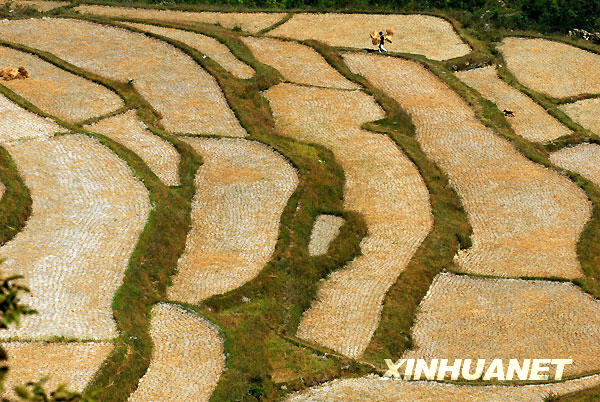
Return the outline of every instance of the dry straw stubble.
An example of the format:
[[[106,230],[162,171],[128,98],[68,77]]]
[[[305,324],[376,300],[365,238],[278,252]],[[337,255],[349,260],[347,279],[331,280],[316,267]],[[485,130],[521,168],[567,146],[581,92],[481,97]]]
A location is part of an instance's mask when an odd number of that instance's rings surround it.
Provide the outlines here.
[[[379,321],[382,302],[386,292],[406,266],[413,254],[429,232],[432,222],[428,191],[416,168],[388,137],[361,130],[362,123],[383,118],[383,112],[370,96],[358,91],[352,92],[287,84],[280,84],[268,90],[265,94],[271,105],[278,129],[282,134],[302,141],[319,143],[332,150],[344,170],[346,177],[344,207],[363,214],[370,234],[361,241],[362,255],[328,277],[320,286],[317,298],[303,316],[296,336],[324,345],[350,357],[359,357],[368,344]]]
[[[600,93],[600,75],[594,72],[600,71],[600,55],[589,52],[563,43],[537,38],[529,38],[507,37],[499,48],[503,54],[508,68],[523,85],[538,92],[542,92],[557,98],[573,96],[584,94],[593,94]]]
[[[497,105],[500,110],[507,109],[514,112],[514,117],[509,117],[508,121],[516,133],[527,140],[541,142],[547,141],[570,134],[570,130],[564,126],[530,98],[500,79],[497,75],[494,66],[489,66],[456,73],[457,77],[476,90],[483,96],[489,99]]]
[[[283,75],[286,80],[300,84],[347,89],[358,89],[357,85],[349,81],[345,78],[325,61],[315,50],[307,46],[293,42],[267,38],[243,37],[242,39],[259,61],[269,65],[276,69]]]
[[[309,255],[314,256],[322,255],[326,254],[331,243],[338,235],[341,227],[345,222],[343,218],[332,215],[319,215],[316,219],[312,230],[308,247]]]
[[[140,156],[153,172],[167,185],[179,185],[179,180],[178,169],[180,156],[176,149],[167,141],[155,135],[148,131],[141,121],[138,121],[136,110],[131,110],[126,113],[105,119],[91,125],[85,126],[88,130],[103,134],[128,148]]]
[[[95,5],[80,5],[74,9],[84,14],[102,15],[101,16],[157,20],[160,21],[180,23],[199,23],[218,24],[226,28],[231,29],[239,27],[243,30],[251,33],[255,33],[276,23],[284,17],[285,13],[244,13],[204,12],[197,12],[170,10],[163,10],[138,8],[114,7]]]
[[[21,274],[32,293],[23,297],[23,302],[38,310],[38,314],[24,317],[19,327],[2,331],[1,338],[45,339],[55,336],[103,340],[115,337],[116,331],[111,304],[114,293],[120,285],[132,251],[145,224],[150,208],[147,190],[133,175],[129,167],[113,153],[94,139],[80,135],[70,135],[47,139],[15,142],[4,145],[14,160],[31,194],[33,202],[31,215],[24,230],[0,248],[0,255],[5,261],[2,267],[5,274]]]
[[[2,95],[0,95],[0,143],[24,139],[41,138],[46,138],[51,136],[55,133],[64,130],[50,118],[43,118],[39,116],[21,108]]]
[[[289,21],[271,31],[270,35],[303,40],[310,39],[318,40],[333,46],[351,47],[358,48],[373,48],[369,32],[389,28],[398,33],[393,39],[393,44],[386,44],[387,50],[409,53],[420,54],[435,60],[443,60],[466,55],[471,51],[470,47],[464,43],[448,21],[438,17],[423,15],[389,15],[367,14],[342,14],[330,13],[316,14],[300,13],[294,15]]]
[[[595,185],[600,186],[600,145],[596,144],[580,144],[573,147],[566,147],[549,155],[550,159],[554,164],[570,171],[578,173],[592,181]]]
[[[174,39],[180,41],[193,48],[203,53],[214,60],[224,68],[238,78],[244,79],[251,78],[254,74],[254,70],[249,66],[236,58],[226,46],[214,38],[204,35],[188,31],[145,24],[133,23],[124,23],[125,25]]]
[[[239,139],[183,138],[203,157],[204,163],[199,169],[195,179],[196,193],[192,202],[192,227],[187,237],[185,250],[178,262],[178,271],[173,280],[173,286],[168,289],[168,295],[172,299],[189,303],[196,303],[205,298],[234,289],[255,277],[269,260],[277,242],[281,214],[298,183],[297,172],[283,157],[270,148],[260,143]]]
[[[593,98],[579,101],[572,103],[559,106],[560,109],[564,112],[572,119],[584,127],[600,135],[600,98]]]
[[[8,355],[8,364],[10,368],[4,383],[5,392],[0,394],[3,397],[16,397],[10,390],[16,386],[21,386],[30,381],[38,381],[45,377],[49,380],[45,385],[45,390],[53,390],[60,384],[65,384],[68,390],[81,392],[85,387],[113,348],[112,342],[60,343],[24,342],[10,342],[0,344],[6,351]]]
[[[154,306],[151,313],[150,333],[154,347],[150,364],[147,371],[140,381],[138,387],[130,397],[128,401],[208,401],[225,366],[225,358],[222,339],[216,329],[204,319],[195,314],[175,305],[161,303]]]
[[[126,30],[79,20],[59,19],[31,19],[27,20],[15,20],[0,24],[0,34],[4,39],[47,51],[86,70],[103,76],[122,81],[134,80],[134,85],[149,103],[162,114],[164,127],[169,131],[225,135],[230,136],[245,136],[246,132],[240,125],[225,98],[215,79],[185,54],[176,48],[164,42]]]
[[[544,402],[549,395],[561,395],[588,388],[600,384],[600,376],[597,375],[555,384],[519,386],[479,386],[447,384],[434,382],[391,380],[373,375],[359,378],[338,379],[293,395],[286,400],[290,402],[315,401],[344,402],[351,400],[377,401],[384,402],[442,401],[447,402],[486,402],[503,401],[524,402]]]
[[[431,158],[445,171],[465,206],[473,230],[472,247],[459,253],[456,259],[460,270],[469,273],[503,276],[552,276],[570,278],[582,277],[582,273],[576,251],[578,239],[591,214],[591,206],[585,193],[565,176],[528,160],[507,141],[494,134],[479,121],[466,102],[438,78],[418,63],[397,58],[348,53],[343,57],[353,71],[363,75],[374,84],[385,91],[410,113],[416,128],[417,138],[427,156]]]
[[[30,7],[35,9],[41,12],[45,12],[49,11],[58,7],[62,7],[70,4],[70,2],[63,1],[59,1],[23,0],[8,0],[6,1],[1,1],[0,5],[10,3],[13,9],[15,6],[26,7]]]
[[[583,375],[600,370],[600,364],[596,358],[600,352],[600,302],[571,283],[509,279],[478,278],[444,273],[437,276],[420,306],[411,334],[414,341],[414,349],[406,352],[402,358],[446,359],[469,358],[486,359],[486,368],[493,358],[512,359],[543,359],[566,358],[573,359],[573,364],[565,366],[564,376]],[[554,376],[554,367],[549,373]]]
[[[33,55],[5,47],[0,47],[0,66],[23,66],[29,71],[31,78],[20,80],[5,81],[3,84],[25,98],[45,112],[71,122],[79,121],[104,114],[121,107],[123,103],[118,95],[104,87],[78,76],[69,73]]]

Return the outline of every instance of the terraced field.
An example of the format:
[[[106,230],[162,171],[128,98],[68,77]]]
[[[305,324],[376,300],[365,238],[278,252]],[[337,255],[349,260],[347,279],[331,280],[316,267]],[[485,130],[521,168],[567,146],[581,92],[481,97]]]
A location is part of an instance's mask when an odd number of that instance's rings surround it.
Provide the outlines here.
[[[178,171],[180,156],[176,149],[168,142],[153,134],[139,121],[135,110],[131,110],[123,114],[107,118],[93,124],[84,127],[98,133],[103,134],[129,148],[141,157],[153,172],[167,185],[179,185],[179,179]]]
[[[300,13],[294,15],[289,21],[269,32],[269,35],[285,37],[302,40],[313,39],[321,41],[333,46],[360,48],[372,47],[369,32],[374,30],[391,29],[398,34],[393,43],[387,46],[389,50],[399,52],[420,54],[434,60],[443,60],[463,56],[469,53],[471,49],[457,34],[449,22],[441,18],[424,15],[388,15],[366,14],[340,14],[330,13],[316,14]]]
[[[350,262],[348,266],[333,273],[321,286],[315,303],[305,313],[298,329],[298,336],[326,346],[348,356],[359,357],[366,347],[377,325],[383,298],[431,228],[432,220],[427,190],[416,168],[389,139],[360,129],[361,123],[384,117],[381,110],[370,97],[362,93],[280,84],[265,93],[272,107],[278,130],[286,135],[302,141],[320,143],[332,150],[344,169],[346,176],[344,203],[346,208],[360,212],[364,215],[370,234],[361,241],[362,256]]]
[[[103,400],[159,401],[254,400],[331,401],[377,400],[384,401],[542,401],[590,388],[600,390],[600,252],[597,245],[600,234],[600,101],[600,55],[545,38],[506,37],[502,31],[476,36],[453,20],[431,15],[300,13],[189,11],[58,2],[16,1],[43,11],[73,4],[44,15],[15,7],[0,24],[0,66],[26,66],[31,78],[0,82],[0,257],[3,276],[19,274],[30,291],[19,298],[38,312],[0,331],[0,346],[7,351],[9,370],[1,397],[14,397],[13,387],[48,376],[48,392],[64,382],[67,388]],[[570,358],[562,380],[523,383],[415,381],[383,377],[386,358],[459,359]],[[389,28],[397,32],[387,55],[373,55],[369,32]],[[514,110],[515,117],[502,117],[502,109]]]
[[[236,288],[255,277],[269,260],[274,250],[278,232],[279,220],[287,201],[297,186],[297,174],[290,164],[271,149],[259,143],[238,139],[186,138],[187,142],[204,158],[204,165],[199,169],[195,180],[196,194],[192,203],[192,225],[186,241],[186,248],[178,263],[178,271],[173,280],[173,286],[169,288],[169,297],[175,300],[193,304],[213,295],[223,293]]]
[[[154,346],[152,358],[147,372],[142,378],[136,391],[130,396],[129,401],[188,400],[208,400],[225,366],[225,357],[223,353],[223,342],[216,329],[207,322],[194,314],[174,305],[164,304],[158,304],[152,308],[152,318],[150,332]]]
[[[356,85],[347,80],[324,60],[316,51],[309,47],[293,42],[267,38],[244,37],[243,41],[250,48],[254,55],[258,60],[275,68],[283,75],[285,79],[293,83],[343,89],[357,89]]]
[[[592,98],[560,106],[560,109],[566,113],[570,118],[584,127],[596,133],[596,134],[600,133],[600,99],[596,98]]]
[[[510,37],[504,40],[499,48],[503,54],[508,68],[523,85],[537,91],[542,92],[554,97],[559,98],[585,94],[593,94],[600,93],[600,77],[595,74],[588,75],[588,71],[597,71],[600,67],[600,55],[583,50],[563,43],[541,39],[534,39]]]
[[[254,70],[251,67],[237,59],[224,44],[209,36],[198,34],[193,32],[145,24],[131,23],[125,23],[125,25],[180,41],[191,47],[196,49],[215,60],[218,64],[237,77],[243,79],[251,78],[254,74]]]
[[[485,67],[457,73],[458,78],[475,89],[496,104],[500,110],[509,110],[514,112],[514,116],[508,120],[513,128],[515,133],[531,141],[547,141],[570,134],[570,130],[561,124],[530,98],[500,79],[497,75],[494,67]]]
[[[180,23],[197,23],[218,24],[230,29],[238,27],[251,33],[255,33],[276,23],[282,19],[285,15],[284,13],[237,13],[233,12],[229,13],[207,12],[190,12],[170,10],[147,9],[120,7],[113,7],[93,5],[80,5],[74,9],[82,13],[112,17],[143,19]]]
[[[34,19],[11,21],[0,25],[0,34],[6,40],[12,41],[50,52],[77,66],[97,74],[122,81],[134,80],[134,85],[153,107],[162,114],[162,121],[168,131],[226,135],[231,136],[246,136],[245,132],[230,109],[215,79],[199,66],[189,57],[175,48],[163,42],[129,31],[83,21],[63,19]]]
[[[14,50],[7,47],[0,47],[0,66],[24,66],[33,77],[27,80],[20,80],[6,81],[4,85],[28,100],[45,112],[71,122],[75,122],[106,114],[124,105],[118,95],[104,87],[67,72],[30,54]]]
[[[473,247],[461,252],[456,258],[460,271],[476,274],[515,277],[523,276],[576,278],[582,276],[576,253],[576,243],[591,213],[591,206],[584,192],[568,179],[525,158],[508,142],[495,135],[480,122],[465,101],[439,79],[415,62],[398,59],[358,54],[346,54],[344,58],[353,70],[366,76],[373,84],[382,88],[410,113],[416,126],[417,138],[427,155],[439,164],[448,175],[464,204],[473,227]]]

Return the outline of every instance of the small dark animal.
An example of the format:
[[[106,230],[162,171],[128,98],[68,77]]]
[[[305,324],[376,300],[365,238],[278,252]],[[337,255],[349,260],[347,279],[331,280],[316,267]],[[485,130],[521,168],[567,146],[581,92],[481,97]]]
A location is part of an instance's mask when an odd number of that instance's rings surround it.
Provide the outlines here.
[[[503,112],[506,117],[513,117],[515,116],[514,112],[506,109],[504,109]]]

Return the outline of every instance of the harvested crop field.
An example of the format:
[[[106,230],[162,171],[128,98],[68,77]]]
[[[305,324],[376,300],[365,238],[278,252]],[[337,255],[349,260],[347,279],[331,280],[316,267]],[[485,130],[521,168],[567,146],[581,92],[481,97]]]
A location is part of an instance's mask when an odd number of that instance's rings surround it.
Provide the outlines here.
[[[447,359],[474,357],[487,360],[485,368],[493,358],[509,359],[546,358],[550,356],[573,359],[573,364],[565,366],[564,377],[580,375],[600,371],[600,364],[596,357],[600,352],[600,302],[571,283],[509,279],[488,279],[443,273],[436,277],[421,304],[411,333],[415,349],[406,352],[402,358]],[[550,377],[554,376],[554,368],[550,369]]]
[[[187,237],[185,250],[178,262],[178,271],[173,280],[173,286],[168,289],[170,299],[191,303],[196,303],[212,295],[223,293],[238,287],[255,277],[269,260],[274,250],[278,238],[280,217],[298,182],[297,172],[281,155],[261,143],[238,139],[187,138],[183,139],[204,158],[204,163],[197,172],[195,181],[196,193],[192,203],[192,227]]]
[[[24,229],[11,240],[0,248],[0,258],[4,259],[3,272],[7,274],[23,274],[24,282],[33,292],[23,297],[23,302],[38,310],[39,314],[23,317],[20,327],[2,331],[2,339],[13,337],[38,340],[56,336],[74,337],[80,339],[109,339],[117,335],[111,305],[114,292],[121,284],[131,254],[145,224],[150,208],[147,190],[133,175],[129,167],[113,153],[94,139],[80,135],[69,135],[48,139],[16,142],[3,145],[14,159],[33,200],[32,213]]]
[[[569,116],[573,120],[582,126],[600,135],[600,98],[593,98],[575,102],[573,103],[562,105],[558,107]]]
[[[304,392],[293,394],[287,401],[291,402],[310,401],[336,401],[343,402],[351,400],[362,400],[386,402],[440,401],[449,402],[462,402],[466,401],[475,402],[511,401],[520,402],[544,402],[549,395],[562,395],[595,386],[600,384],[600,376],[597,375],[555,384],[520,386],[478,386],[446,384],[434,382],[393,380],[374,376],[336,380],[311,388]]]
[[[155,135],[149,131],[137,117],[137,111],[131,110],[126,113],[105,119],[94,124],[85,126],[88,130],[102,134],[125,146],[140,156],[152,171],[167,185],[179,185],[179,180],[178,168],[179,166],[180,156],[176,149],[167,141]]]
[[[28,53],[21,52],[5,47],[0,47],[0,66],[23,66],[31,73],[31,78],[21,80],[3,81],[2,85],[6,86],[32,103],[45,112],[71,122],[75,122],[104,114],[123,106],[123,102],[117,94],[104,87],[78,76],[69,73]]]
[[[550,160],[556,165],[560,167],[582,175],[600,187],[600,145],[596,144],[580,144],[573,147],[566,147],[550,154]]]
[[[126,25],[183,42],[187,45],[203,53],[214,60],[225,69],[238,78],[244,79],[251,78],[254,74],[254,70],[249,66],[238,59],[232,54],[228,47],[212,37],[188,31],[145,24],[131,23],[123,23]]]
[[[584,94],[593,94],[600,93],[600,75],[591,72],[600,70],[600,55],[589,52],[563,43],[542,39],[507,37],[499,48],[503,54],[507,66],[521,84],[534,90],[557,98],[573,96]]]
[[[297,333],[298,337],[323,345],[351,357],[361,356],[379,322],[382,302],[387,291],[408,263],[413,254],[427,235],[432,225],[428,191],[416,168],[388,137],[361,130],[362,123],[383,118],[383,112],[370,96],[358,91],[352,92],[287,84],[280,84],[268,90],[265,94],[271,105],[276,122],[276,127],[282,134],[301,141],[318,143],[330,149],[344,170],[346,177],[344,207],[362,213],[366,221],[369,233],[361,242],[362,255],[331,275],[321,284],[316,301],[304,314]]]
[[[343,218],[332,215],[319,215],[316,219],[312,230],[308,247],[309,255],[314,256],[322,255],[326,254],[331,243],[338,235],[341,227],[345,221]]]
[[[176,23],[198,23],[217,24],[229,29],[233,29],[238,27],[247,32],[255,33],[274,24],[283,18],[287,14],[283,13],[260,13],[194,12],[170,10],[162,10],[147,8],[138,8],[116,7],[93,5],[81,5],[74,8],[81,13],[112,17],[130,18],[162,21]]]
[[[225,366],[225,357],[223,347],[223,342],[217,330],[203,318],[178,306],[164,303],[153,306],[150,332],[154,346],[150,365],[146,373],[141,379],[138,387],[130,397],[128,401],[208,401]]]
[[[495,68],[490,66],[456,73],[457,77],[465,83],[496,104],[500,110],[506,109],[514,112],[515,116],[507,118],[515,133],[530,141],[543,142],[571,134],[570,130],[550,115],[539,105],[527,96],[500,79],[497,75]]]
[[[293,42],[267,38],[243,37],[242,39],[259,61],[276,69],[282,74],[285,79],[294,83],[326,87],[331,87],[345,89],[358,89],[357,85],[349,81],[345,78],[336,70],[332,67],[313,49],[307,46]]]
[[[13,387],[23,385],[30,381],[37,381],[47,376],[48,380],[45,386],[46,390],[53,390],[60,384],[65,384],[68,390],[81,392],[85,387],[113,348],[112,342],[67,343],[10,342],[0,344],[6,351],[8,355],[8,364],[10,368],[4,382],[5,392],[0,394],[3,397],[16,397],[13,393],[9,392]]]
[[[347,54],[343,57],[354,72],[361,74],[397,101],[411,116],[416,128],[417,138],[427,156],[433,160],[445,171],[465,206],[473,231],[471,248],[459,252],[456,259],[460,271],[469,273],[510,277],[529,276],[539,277],[548,276],[575,278],[583,275],[577,258],[576,247],[580,235],[591,214],[591,206],[585,193],[565,176],[534,163],[524,157],[507,141],[496,135],[480,122],[464,100],[433,74],[417,63],[402,59],[360,54]]]
[[[39,116],[21,108],[2,95],[0,93],[0,142],[3,143],[11,141],[36,138],[44,138],[52,136],[55,132],[64,131],[64,129],[50,119]]]
[[[70,2],[62,1],[58,1],[24,0],[12,0],[8,1],[0,1],[0,6],[7,3],[11,3],[11,8],[20,7],[30,7],[35,9],[41,12],[46,12],[56,8],[65,6],[70,4]]]
[[[374,30],[384,30],[390,28],[398,34],[393,40],[393,44],[386,44],[386,48],[390,51],[419,54],[434,60],[443,60],[463,56],[470,53],[471,49],[460,37],[449,22],[441,18],[427,15],[391,15],[369,14],[340,14],[330,13],[318,14],[300,13],[294,15],[289,21],[269,32],[269,35],[285,37],[302,40],[313,39],[321,41],[333,46],[360,48],[374,48],[368,33]]]
[[[134,79],[134,85],[153,107],[162,114],[162,121],[166,129],[173,132],[183,132],[237,136],[245,136],[246,132],[240,125],[230,108],[216,80],[184,53],[164,42],[153,39],[139,33],[84,21],[64,19],[31,20],[15,20],[0,24],[0,34],[5,40],[12,41],[50,52],[86,70],[111,78],[123,81]]]

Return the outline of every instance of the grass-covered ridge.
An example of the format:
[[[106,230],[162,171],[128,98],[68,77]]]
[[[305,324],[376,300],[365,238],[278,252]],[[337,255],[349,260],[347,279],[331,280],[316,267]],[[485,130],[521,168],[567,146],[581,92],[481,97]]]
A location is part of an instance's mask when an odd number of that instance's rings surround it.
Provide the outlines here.
[[[302,314],[314,299],[320,279],[360,254],[359,243],[367,231],[361,216],[343,209],[344,173],[329,150],[314,144],[305,144],[280,136],[275,130],[269,106],[260,93],[283,80],[276,70],[257,61],[239,38],[242,33],[207,24],[178,24],[137,20],[133,21],[189,30],[214,37],[229,48],[236,57],[254,68],[256,76],[247,80],[238,80],[213,60],[181,42],[153,34],[145,34],[171,44],[186,53],[217,79],[231,108],[250,135],[248,139],[264,143],[281,153],[299,171],[300,183],[283,214],[275,253],[258,277],[236,290],[187,307],[217,324],[225,341],[227,367],[211,399],[216,400],[235,400],[276,399],[293,390],[297,390],[335,378],[360,375],[383,368],[383,359],[399,357],[411,345],[410,332],[418,306],[435,275],[445,269],[452,269],[452,259],[458,249],[469,247],[470,226],[460,201],[443,172],[425,156],[414,136],[414,125],[398,104],[362,77],[351,73],[338,54],[342,51],[314,41],[303,42],[315,49],[336,69],[376,99],[387,114],[383,120],[366,124],[365,129],[389,136],[417,167],[429,190],[434,218],[433,229],[386,296],[380,324],[362,360],[352,361],[298,339],[294,335]],[[181,185],[175,188],[165,187],[137,155],[106,137],[84,131],[81,125],[96,121],[99,117],[75,124],[60,123],[71,132],[83,132],[98,138],[127,162],[149,190],[154,208],[130,262],[124,283],[115,296],[113,305],[121,336],[117,339],[115,349],[87,390],[98,391],[98,400],[125,400],[149,365],[152,347],[148,332],[150,307],[158,301],[166,300],[166,290],[184,246],[189,223],[190,202],[194,192],[193,179],[202,159],[188,145],[162,130],[157,112],[128,84],[107,79],[80,69],[48,53],[5,42],[0,44],[32,53],[64,69],[105,86],[119,94],[126,105],[114,114],[133,108],[151,131],[174,144],[181,155]],[[466,56],[443,62],[433,62],[417,56],[400,55],[420,62],[464,97],[482,121],[514,144],[520,152],[533,161],[554,169],[548,158],[549,153],[565,146],[585,142],[600,142],[597,136],[579,126],[558,109],[556,105],[570,100],[550,98],[522,87],[506,69],[499,70],[501,77],[540,104],[551,114],[574,131],[573,135],[545,144],[532,143],[516,135],[498,108],[452,76],[452,70],[488,64],[505,64],[493,45],[504,34],[482,33],[451,18],[455,28],[475,51]],[[576,283],[597,298],[600,293],[600,189],[588,180],[572,172],[566,174],[584,190],[594,205],[593,215],[579,241],[578,252],[586,277]],[[14,182],[14,187],[0,201],[0,219],[18,219],[7,223],[6,242],[26,221],[31,201],[8,155],[0,149],[0,180]],[[308,257],[307,244],[315,217],[323,213],[343,216],[347,221],[326,256]],[[65,7],[63,15],[124,28],[134,32],[143,31],[121,25],[115,19],[75,16]],[[30,111],[48,116],[3,86],[1,92]],[[599,396],[600,390],[585,392]]]

